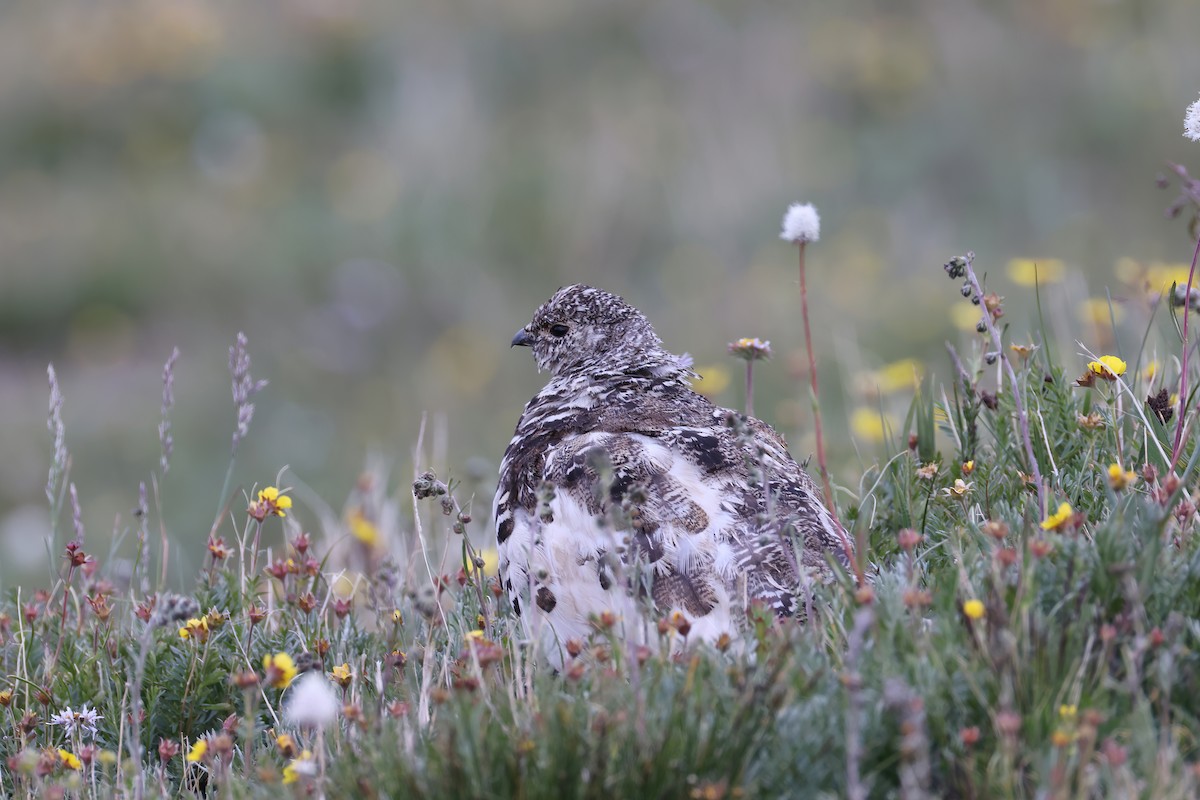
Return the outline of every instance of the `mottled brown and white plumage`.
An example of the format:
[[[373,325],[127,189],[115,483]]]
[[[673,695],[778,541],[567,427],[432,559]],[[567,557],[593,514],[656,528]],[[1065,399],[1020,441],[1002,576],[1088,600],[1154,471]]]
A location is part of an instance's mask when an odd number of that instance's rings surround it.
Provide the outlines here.
[[[540,370],[550,371],[552,379],[526,406],[502,461],[495,505],[501,579],[515,610],[529,618],[553,663],[561,664],[565,642],[586,637],[596,616],[611,611],[626,638],[649,641],[655,617],[682,613],[691,626],[690,637],[714,640],[727,633],[737,643],[746,624],[746,606],[757,600],[783,616],[805,613],[799,594],[808,581],[830,577],[828,554],[845,565],[842,532],[824,506],[817,486],[789,454],[783,440],[768,424],[716,406],[690,388],[689,360],[667,352],[645,316],[617,296],[586,285],[560,288],[511,342],[531,348]]]

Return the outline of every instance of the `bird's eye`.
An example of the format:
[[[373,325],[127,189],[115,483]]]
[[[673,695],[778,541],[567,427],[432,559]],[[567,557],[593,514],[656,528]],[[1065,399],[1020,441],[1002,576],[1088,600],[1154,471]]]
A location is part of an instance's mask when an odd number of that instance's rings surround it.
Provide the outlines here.
[[[549,327],[549,332],[556,337],[563,337],[568,333],[569,329],[567,325],[561,324],[556,324]]]

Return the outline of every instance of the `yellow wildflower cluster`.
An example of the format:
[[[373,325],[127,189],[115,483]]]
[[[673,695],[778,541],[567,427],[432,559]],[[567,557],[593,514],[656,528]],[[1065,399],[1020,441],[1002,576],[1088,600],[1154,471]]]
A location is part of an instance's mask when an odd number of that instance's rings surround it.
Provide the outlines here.
[[[1119,463],[1114,463],[1109,465],[1107,472],[1110,486],[1114,491],[1119,492],[1135,484],[1138,479],[1136,472],[1125,470]]]
[[[209,625],[208,616],[201,618],[192,618],[188,620],[183,627],[179,628],[179,635],[183,640],[191,639],[201,643],[207,640],[209,633]]]
[[[1062,260],[1051,258],[1046,259],[1016,258],[1009,261],[1007,267],[1007,272],[1011,280],[1018,285],[1028,287],[1062,282],[1065,274],[1065,264]]]
[[[204,739],[198,739],[192,746],[186,756],[187,763],[194,763],[203,760],[207,753],[208,747],[208,742]]]
[[[977,599],[969,599],[963,603],[963,612],[970,620],[980,620],[985,614],[985,607],[983,602]]]
[[[1066,502],[1061,502],[1056,512],[1050,515],[1040,523],[1043,530],[1060,530],[1070,522],[1074,516],[1074,511],[1071,505]]]
[[[78,756],[60,747],[57,751],[60,764],[67,769],[78,771],[82,769],[82,763]]]
[[[293,660],[287,653],[280,652],[273,655],[269,654],[265,655],[263,660],[264,676],[265,682],[276,688],[283,688],[289,685],[299,672]]]
[[[247,510],[248,515],[259,522],[272,515],[282,517],[286,517],[286,511],[292,507],[292,499],[273,486],[268,486],[257,493],[257,501],[251,504]]]
[[[350,532],[355,539],[361,542],[369,548],[374,548],[379,544],[380,536],[376,524],[369,519],[358,509],[349,514],[347,522]]]

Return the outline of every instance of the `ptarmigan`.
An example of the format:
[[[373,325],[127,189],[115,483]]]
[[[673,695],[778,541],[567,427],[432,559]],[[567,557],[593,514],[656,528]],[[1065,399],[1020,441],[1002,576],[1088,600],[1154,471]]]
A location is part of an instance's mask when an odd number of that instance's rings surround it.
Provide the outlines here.
[[[585,638],[605,611],[627,640],[650,641],[658,617],[683,615],[690,626],[689,638],[740,640],[750,603],[758,600],[781,616],[805,614],[804,586],[831,576],[828,558],[847,564],[844,533],[824,506],[818,487],[788,453],[782,438],[765,423],[716,406],[690,388],[689,360],[667,352],[645,316],[616,295],[581,284],[560,288],[513,338],[512,345],[530,347],[540,370],[548,370],[553,378],[526,406],[502,462],[495,501],[500,577],[514,609],[529,620],[553,664],[561,666],[566,642]]]

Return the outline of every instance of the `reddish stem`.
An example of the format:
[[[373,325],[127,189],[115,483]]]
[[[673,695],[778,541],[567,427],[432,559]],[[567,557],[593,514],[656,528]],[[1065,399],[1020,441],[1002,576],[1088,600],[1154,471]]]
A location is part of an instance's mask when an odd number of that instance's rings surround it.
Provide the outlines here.
[[[1189,341],[1189,320],[1191,308],[1191,294],[1198,256],[1200,258],[1200,237],[1198,237],[1191,264],[1183,304],[1184,314],[1180,385],[1179,394],[1179,407],[1177,425],[1172,452],[1172,471],[1177,466],[1182,447],[1182,436],[1185,425],[1184,417],[1187,400],[1188,365],[1190,352]]]
[[[817,368],[812,343],[807,302],[805,242],[801,239],[798,243],[799,257],[799,275],[801,295],[801,305],[810,380],[817,461],[823,484],[826,505],[838,530],[846,557],[853,568],[860,584],[865,580],[846,533],[838,518],[827,468],[823,440],[823,429],[821,420]]]

